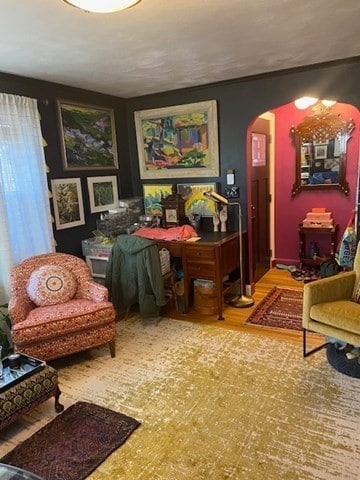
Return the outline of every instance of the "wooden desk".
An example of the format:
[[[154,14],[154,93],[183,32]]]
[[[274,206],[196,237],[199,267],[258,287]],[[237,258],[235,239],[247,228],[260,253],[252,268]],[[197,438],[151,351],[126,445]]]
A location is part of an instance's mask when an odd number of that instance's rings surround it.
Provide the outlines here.
[[[218,308],[218,319],[223,321],[224,295],[229,288],[228,284],[225,288],[223,278],[239,268],[239,237],[238,233],[211,232],[200,234],[201,238],[198,242],[155,240],[159,248],[167,248],[173,257],[182,258],[182,263],[184,274],[184,299],[185,313],[189,310],[191,294],[192,280],[197,278],[211,280],[215,282]]]

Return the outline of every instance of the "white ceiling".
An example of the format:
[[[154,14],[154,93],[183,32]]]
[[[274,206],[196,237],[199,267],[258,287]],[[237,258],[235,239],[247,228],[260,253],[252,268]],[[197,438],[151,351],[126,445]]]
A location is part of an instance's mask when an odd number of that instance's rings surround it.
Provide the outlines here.
[[[0,71],[63,84],[127,98],[142,95],[188,87],[278,70],[356,56],[360,55],[360,0],[144,0],[133,8],[113,14],[89,14],[68,5],[61,0],[0,0]]]

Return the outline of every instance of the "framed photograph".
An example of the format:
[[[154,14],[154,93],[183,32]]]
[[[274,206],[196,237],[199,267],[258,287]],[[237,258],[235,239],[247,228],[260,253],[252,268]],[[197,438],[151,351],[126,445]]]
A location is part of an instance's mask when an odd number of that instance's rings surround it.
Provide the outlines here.
[[[177,193],[179,194],[186,200],[185,205],[185,214],[187,215],[190,213],[199,215],[203,217],[212,217],[216,212],[216,206],[215,202],[208,198],[204,196],[204,192],[216,191],[216,183],[210,183],[206,184],[177,184]]]
[[[325,144],[317,144],[319,145],[314,145],[314,155],[315,159],[326,159],[327,157],[327,145]]]
[[[217,109],[216,100],[135,112],[135,119],[140,175],[141,179],[200,177],[219,177],[218,129],[217,122]]]
[[[57,100],[60,134],[60,138],[64,169],[67,170],[93,170],[118,169],[118,164],[114,118],[114,113],[113,109],[72,103],[64,100]]]
[[[165,198],[172,193],[172,184],[143,184],[143,194],[144,200],[145,214],[150,215],[162,215],[162,207],[160,201]]]
[[[117,182],[117,176],[101,176],[99,177],[88,177],[87,180],[89,194],[90,208],[91,213],[102,212],[119,206],[119,202]]]
[[[85,224],[81,184],[80,178],[68,178],[64,179],[55,179],[51,180],[51,185],[53,200],[56,229],[59,230],[74,227]]]

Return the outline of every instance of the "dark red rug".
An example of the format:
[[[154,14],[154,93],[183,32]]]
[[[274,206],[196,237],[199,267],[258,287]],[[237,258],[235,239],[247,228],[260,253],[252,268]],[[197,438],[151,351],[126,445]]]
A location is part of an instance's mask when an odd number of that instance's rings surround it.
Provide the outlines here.
[[[246,322],[247,323],[271,327],[283,328],[297,330],[302,330],[302,316],[303,294],[302,290],[293,290],[274,287],[266,296],[255,308],[250,315]]]
[[[46,480],[83,480],[116,449],[125,442],[130,435],[140,424],[137,420],[122,414],[97,405],[85,402],[76,402],[48,424],[3,457],[0,462],[16,466],[36,474]]]

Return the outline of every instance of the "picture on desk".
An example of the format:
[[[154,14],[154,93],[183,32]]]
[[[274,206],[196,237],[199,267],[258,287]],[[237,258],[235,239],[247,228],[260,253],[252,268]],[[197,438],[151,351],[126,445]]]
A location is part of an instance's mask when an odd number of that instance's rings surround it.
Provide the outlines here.
[[[185,207],[185,213],[188,217],[189,214],[198,215],[202,217],[212,217],[216,212],[216,203],[210,199],[209,199],[204,196],[204,192],[208,192],[212,191],[216,192],[216,183],[210,183],[206,184],[177,184],[177,192],[186,200]]]
[[[172,184],[158,184],[144,185],[143,183],[143,190],[144,204],[145,214],[149,215],[160,216],[162,215],[162,209],[161,200],[166,197],[172,193]]]

